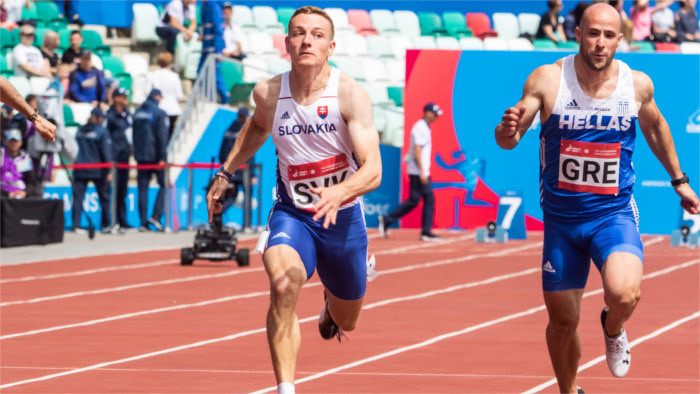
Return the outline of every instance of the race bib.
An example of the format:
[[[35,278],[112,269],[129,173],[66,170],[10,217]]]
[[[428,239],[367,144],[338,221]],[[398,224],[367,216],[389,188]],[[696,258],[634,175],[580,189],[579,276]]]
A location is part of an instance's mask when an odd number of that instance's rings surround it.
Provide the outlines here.
[[[317,162],[298,165],[288,165],[288,171],[289,183],[291,191],[291,196],[297,208],[309,211],[314,211],[313,207],[320,199],[319,195],[312,193],[309,189],[319,187],[329,187],[342,182],[350,176],[350,164],[346,155],[342,154]],[[348,200],[343,205],[349,202]]]
[[[602,143],[562,140],[560,149],[558,188],[578,192],[585,192],[598,194],[615,195],[619,190],[619,176],[621,143]]]

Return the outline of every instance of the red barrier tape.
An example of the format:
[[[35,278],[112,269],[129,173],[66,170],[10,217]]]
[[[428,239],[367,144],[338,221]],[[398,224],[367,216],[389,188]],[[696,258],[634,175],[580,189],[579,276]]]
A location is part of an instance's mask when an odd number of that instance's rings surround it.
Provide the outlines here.
[[[105,163],[83,163],[69,164],[53,167],[59,169],[99,169],[112,168],[114,164],[107,162]],[[132,165],[121,163],[116,163],[117,169],[157,170],[166,168],[168,164],[144,164]],[[219,163],[190,163],[188,164],[170,164],[171,167],[187,169],[218,169],[221,164]],[[245,169],[246,165],[242,165],[239,169]]]

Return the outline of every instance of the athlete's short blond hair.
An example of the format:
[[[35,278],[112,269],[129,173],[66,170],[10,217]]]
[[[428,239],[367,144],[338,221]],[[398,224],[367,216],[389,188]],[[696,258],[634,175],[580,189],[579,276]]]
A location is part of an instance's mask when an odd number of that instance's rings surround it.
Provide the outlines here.
[[[334,24],[332,20],[328,14],[322,9],[318,7],[312,6],[303,6],[295,11],[291,17],[288,23],[288,31],[292,30],[291,29],[291,23],[295,16],[302,14],[316,14],[321,16],[325,18],[330,23],[331,29],[331,41],[334,36]]]

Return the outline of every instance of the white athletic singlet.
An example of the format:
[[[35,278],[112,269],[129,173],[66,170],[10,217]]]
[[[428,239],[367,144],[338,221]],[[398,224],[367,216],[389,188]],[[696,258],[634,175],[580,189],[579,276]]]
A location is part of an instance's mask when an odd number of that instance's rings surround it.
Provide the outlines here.
[[[310,192],[312,187],[328,187],[346,180],[357,171],[358,167],[348,133],[347,125],[341,116],[338,104],[338,90],[340,71],[333,67],[323,95],[313,105],[301,106],[293,100],[289,85],[289,72],[282,74],[281,87],[272,129],[273,141],[277,149],[278,164],[277,173],[277,201],[305,211],[313,212],[313,207],[320,199],[318,195]],[[358,198],[343,202],[341,209],[350,207],[358,203]]]

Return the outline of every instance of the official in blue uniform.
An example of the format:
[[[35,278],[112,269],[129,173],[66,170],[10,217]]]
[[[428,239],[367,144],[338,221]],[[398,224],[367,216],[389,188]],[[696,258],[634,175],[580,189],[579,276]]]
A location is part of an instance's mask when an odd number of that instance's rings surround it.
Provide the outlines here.
[[[198,74],[209,54],[221,54],[225,46],[224,37],[224,22],[222,6],[219,0],[202,0],[202,25],[203,29],[202,38],[202,50],[198,67]],[[229,104],[229,97],[223,77],[220,62],[216,62],[216,87],[222,103]]]
[[[112,92],[113,104],[106,113],[106,127],[110,135],[112,143],[112,154],[114,161],[120,164],[128,164],[131,153],[131,145],[127,136],[127,131],[131,129],[132,125],[132,116],[128,109],[128,96],[129,92],[123,88],[118,88]],[[128,188],[129,169],[117,169],[116,174],[116,188],[115,192],[116,204],[116,230],[123,232],[133,228],[127,224],[126,215],[126,200]]]
[[[92,111],[87,124],[79,128],[75,136],[79,151],[75,164],[102,163],[110,162],[113,160],[110,134],[102,125],[104,114],[100,108],[96,107]],[[74,190],[72,216],[73,230],[78,232],[83,206],[83,200],[88,182],[92,181],[97,191],[99,199],[101,212],[101,222],[97,229],[101,229],[106,233],[110,232],[109,223],[109,184],[111,177],[109,168],[103,169],[74,169]]]
[[[133,135],[134,157],[138,165],[152,165],[157,164],[164,165],[167,159],[168,127],[168,118],[164,111],[159,108],[158,104],[162,97],[161,90],[153,89],[146,100],[133,116]],[[139,231],[147,231],[149,223],[158,231],[163,231],[163,227],[160,222],[164,211],[165,185],[165,169],[137,169],[138,196],[138,205],[141,224]],[[158,192],[151,217],[147,219],[149,183],[154,174],[160,187]]]

